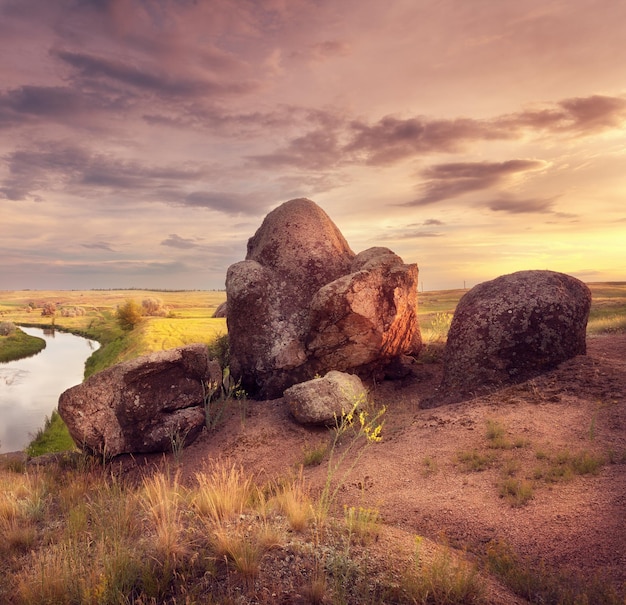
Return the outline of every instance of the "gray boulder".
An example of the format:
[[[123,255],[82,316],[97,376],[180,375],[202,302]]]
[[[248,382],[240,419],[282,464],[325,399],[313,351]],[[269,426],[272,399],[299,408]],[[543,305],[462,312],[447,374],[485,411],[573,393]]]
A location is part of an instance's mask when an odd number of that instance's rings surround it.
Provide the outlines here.
[[[325,212],[309,199],[295,199],[282,205],[267,215],[258,231],[249,241],[247,259],[228,268],[226,283],[231,371],[250,395],[269,398],[280,397],[286,388],[333,369],[372,372],[400,355],[417,353],[422,344],[417,317],[417,265],[404,265],[402,259],[386,248],[373,248],[355,256],[340,232]]]
[[[591,302],[591,292],[584,283],[568,275],[544,270],[540,271],[522,271],[501,277],[478,285],[465,294],[456,308],[449,332],[444,354],[444,366],[439,398],[448,401],[458,400],[490,387],[522,381],[542,373],[575,356],[586,353],[586,328]]]
[[[357,376],[331,370],[326,376],[297,384],[287,389],[284,394],[289,410],[296,421],[302,424],[331,425],[354,408],[357,403],[363,402],[368,394],[362,382]]]
[[[58,409],[74,441],[81,447],[103,456],[112,457],[124,453],[142,453],[172,451],[172,438],[184,439],[184,445],[189,444],[198,436],[205,424],[204,402],[208,383],[221,381],[221,370],[216,362],[209,362],[207,347],[201,343],[155,353],[113,366],[90,377],[83,383],[67,390],[60,396]]]

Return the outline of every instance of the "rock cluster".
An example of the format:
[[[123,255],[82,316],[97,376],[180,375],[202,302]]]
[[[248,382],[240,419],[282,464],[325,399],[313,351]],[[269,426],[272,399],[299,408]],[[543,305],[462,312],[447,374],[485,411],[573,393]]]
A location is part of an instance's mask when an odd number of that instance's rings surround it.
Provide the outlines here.
[[[456,308],[445,347],[443,376],[438,398],[439,402],[458,400],[490,387],[522,381],[546,371],[566,360],[586,352],[586,328],[591,302],[591,292],[584,283],[566,274],[545,271],[521,271],[479,284],[463,296]]]
[[[398,356],[417,353],[422,345],[417,315],[417,265],[403,263],[402,259],[386,248],[372,248],[356,256],[336,226],[322,209],[309,199],[296,199],[285,203],[268,214],[254,236],[249,240],[246,259],[229,267],[226,278],[227,310],[231,371],[250,395],[262,398],[280,397],[286,388],[330,370],[372,372],[380,371]]]
[[[172,439],[180,439],[186,444],[191,443],[201,431],[205,423],[204,403],[207,383],[221,381],[221,371],[218,362],[210,362],[206,345],[196,344],[159,352],[115,365],[90,377],[83,383],[67,390],[60,396],[58,409],[73,439],[80,447],[103,456],[116,456],[123,453],[140,453],[172,451]]]

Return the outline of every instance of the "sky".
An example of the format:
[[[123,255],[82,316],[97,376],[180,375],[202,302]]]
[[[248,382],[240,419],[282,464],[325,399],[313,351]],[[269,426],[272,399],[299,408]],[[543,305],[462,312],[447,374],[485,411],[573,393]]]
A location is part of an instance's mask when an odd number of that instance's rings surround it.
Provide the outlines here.
[[[290,199],[306,196],[325,209],[356,253],[373,246],[386,246],[420,269],[420,290],[463,288],[518,270],[547,269],[567,273],[586,281],[626,281],[626,2],[609,0],[133,0],[0,0],[0,290],[122,288],[223,289],[228,266],[245,258],[247,242],[270,210]]]

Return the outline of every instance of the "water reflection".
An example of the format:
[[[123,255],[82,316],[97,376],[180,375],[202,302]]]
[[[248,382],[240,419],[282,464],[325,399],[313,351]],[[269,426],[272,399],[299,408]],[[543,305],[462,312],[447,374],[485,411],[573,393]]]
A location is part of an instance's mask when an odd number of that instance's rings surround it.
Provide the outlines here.
[[[82,382],[85,360],[99,347],[99,343],[53,329],[21,328],[28,334],[46,339],[46,348],[35,356],[20,360],[0,364],[0,453],[23,449],[30,441],[33,434],[43,426],[45,419],[57,406],[59,395],[68,388]]]

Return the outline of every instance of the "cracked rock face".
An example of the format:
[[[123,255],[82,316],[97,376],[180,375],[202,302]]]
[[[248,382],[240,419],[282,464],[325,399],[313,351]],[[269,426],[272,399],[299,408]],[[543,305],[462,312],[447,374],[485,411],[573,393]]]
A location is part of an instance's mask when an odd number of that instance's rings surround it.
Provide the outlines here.
[[[83,383],[67,390],[60,396],[58,409],[76,444],[102,456],[112,457],[124,453],[140,453],[172,451],[172,438],[184,439],[184,445],[189,444],[198,436],[205,424],[204,398],[206,381],[221,378],[221,370],[218,363],[209,361],[206,345],[197,344],[159,352],[115,365],[90,377]]]
[[[403,263],[402,259],[386,248],[373,248],[355,256],[338,229],[324,211],[309,199],[296,199],[285,203],[268,214],[256,234],[249,240],[246,260],[232,265],[228,270],[226,282],[231,369],[250,395],[268,398],[280,397],[286,388],[330,370],[372,371],[403,354],[417,353],[422,345],[417,316],[417,265]]]
[[[448,335],[444,356],[444,372],[440,391],[443,399],[458,400],[479,391],[484,387],[519,382],[540,374],[575,356],[586,353],[586,328],[591,302],[591,292],[584,283],[568,275],[550,271],[521,271],[477,285],[464,295],[457,306]]]

